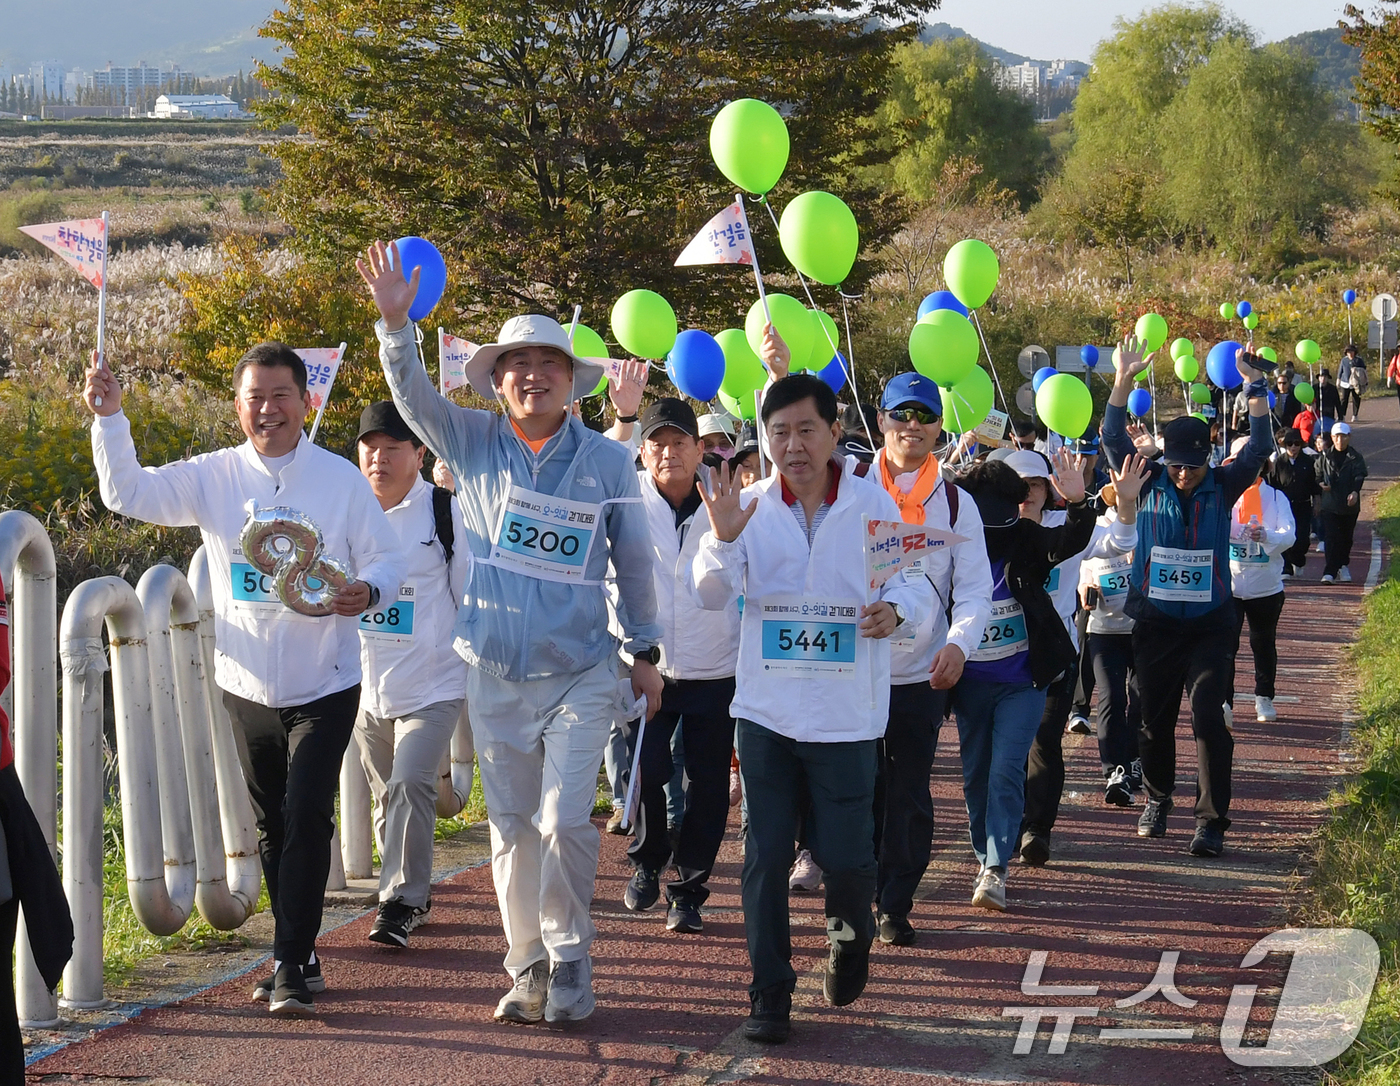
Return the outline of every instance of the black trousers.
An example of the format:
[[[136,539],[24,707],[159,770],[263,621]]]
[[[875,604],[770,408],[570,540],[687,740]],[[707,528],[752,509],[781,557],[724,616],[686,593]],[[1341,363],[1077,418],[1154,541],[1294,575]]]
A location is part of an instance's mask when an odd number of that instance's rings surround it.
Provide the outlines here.
[[[1023,829],[1046,833],[1053,829],[1063,791],[1065,774],[1062,742],[1078,677],[1078,666],[1049,686],[1041,722],[1027,758]]]
[[[1311,499],[1289,504],[1295,523],[1296,532],[1294,544],[1282,553],[1285,571],[1302,569],[1305,565],[1310,547],[1310,530],[1312,515],[1312,504]]]
[[[1080,648],[1077,679],[1073,693],[1072,712],[1088,719],[1096,685],[1096,679],[1088,649],[1087,632],[1089,613],[1081,608],[1075,616]]]
[[[1205,626],[1183,623],[1138,621],[1133,633],[1133,650],[1142,708],[1142,725],[1138,743],[1145,787],[1153,798],[1169,797],[1175,789],[1177,723],[1183,692],[1188,696],[1197,751],[1197,787],[1195,813],[1197,825],[1211,825],[1222,830],[1228,828],[1234,741],[1225,721],[1223,706],[1229,700],[1235,640],[1233,624]]]
[[[948,692],[934,689],[926,682],[891,686],[889,717],[885,736],[879,740],[874,809],[875,849],[878,862],[876,902],[880,913],[906,917],[912,908],[914,894],[929,864],[934,823],[934,814],[930,788],[930,774]]]
[[[640,760],[639,809],[635,817],[635,838],[627,853],[635,865],[659,872],[673,859],[679,878],[667,885],[667,899],[700,906],[710,894],[706,884],[722,840],[728,816],[728,779],[734,740],[734,722],[728,711],[735,692],[735,679],[666,681],[662,708],[645,726]],[[677,725],[681,727],[684,750],[684,813],[673,857],[667,826],[665,787],[674,773],[670,741]],[[635,750],[637,721],[624,725],[630,750]]]
[[[1340,390],[1340,402],[1341,406],[1338,421],[1344,420],[1347,415],[1349,404],[1353,418],[1359,418],[1362,399],[1361,393],[1351,388]]]
[[[1349,566],[1355,530],[1359,515],[1359,508],[1343,513],[1323,512],[1322,517],[1324,528],[1325,552],[1325,563],[1324,574],[1335,575],[1341,567]]]
[[[0,1083],[11,1083],[21,1086],[25,1081],[25,1060],[22,1035],[18,1024],[13,964],[19,902],[16,895],[0,906],[0,952],[10,967],[11,976],[0,997]]]
[[[1106,777],[1119,765],[1127,769],[1138,756],[1138,744],[1142,718],[1136,670],[1134,664],[1131,634],[1089,633],[1087,646],[1096,678],[1098,693],[1097,736],[1102,768]]]
[[[274,709],[223,691],[223,701],[231,717],[258,829],[260,856],[275,921],[274,958],[303,965],[309,961],[320,927],[334,825],[335,800],[342,759],[352,735],[361,690],[358,684],[301,706]]]
[[[1254,695],[1272,699],[1275,695],[1275,688],[1278,658],[1276,639],[1277,628],[1285,600],[1285,593],[1281,591],[1274,595],[1246,600],[1235,596],[1234,603],[1236,613],[1235,628],[1236,654],[1242,627],[1247,616],[1249,623],[1249,641],[1254,660],[1255,684]],[[1229,689],[1232,695],[1235,689],[1235,657],[1232,656]]]
[[[775,986],[792,993],[797,979],[791,964],[788,873],[795,857],[794,843],[799,815],[806,808],[811,855],[825,876],[825,915],[852,927],[861,945],[868,947],[874,938],[875,922],[871,909],[878,869],[873,847],[873,802],[877,755],[876,740],[836,743],[803,742],[786,737],[749,720],[738,719],[736,729],[737,750],[749,809],[749,824],[742,880],[742,901],[748,949],[753,971],[750,994]]]

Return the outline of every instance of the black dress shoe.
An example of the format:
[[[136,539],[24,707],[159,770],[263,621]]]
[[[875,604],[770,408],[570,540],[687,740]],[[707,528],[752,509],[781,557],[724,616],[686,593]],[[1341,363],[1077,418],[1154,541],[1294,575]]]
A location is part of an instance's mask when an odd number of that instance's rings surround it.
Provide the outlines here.
[[[1042,866],[1049,861],[1051,851],[1049,834],[1034,830],[1026,830],[1020,840],[1019,853],[1021,861],[1027,865],[1037,867]]]

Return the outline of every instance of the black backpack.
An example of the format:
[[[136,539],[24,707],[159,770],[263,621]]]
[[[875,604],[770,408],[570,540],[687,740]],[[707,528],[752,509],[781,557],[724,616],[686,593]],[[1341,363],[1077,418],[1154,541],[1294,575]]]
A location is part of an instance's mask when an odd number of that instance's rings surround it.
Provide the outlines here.
[[[443,548],[445,560],[450,566],[454,551],[455,531],[451,506],[454,496],[452,492],[444,488],[434,485],[432,494],[433,512],[436,538]]]

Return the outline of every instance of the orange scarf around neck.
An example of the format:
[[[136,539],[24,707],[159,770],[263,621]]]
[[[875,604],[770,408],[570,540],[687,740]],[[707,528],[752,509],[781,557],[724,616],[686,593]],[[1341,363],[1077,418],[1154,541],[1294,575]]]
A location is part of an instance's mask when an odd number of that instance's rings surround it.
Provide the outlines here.
[[[920,468],[914,486],[906,495],[895,482],[885,451],[881,449],[878,457],[881,471],[881,482],[899,508],[904,523],[921,525],[925,523],[925,503],[936,488],[940,478],[938,462],[934,456],[928,456]]]

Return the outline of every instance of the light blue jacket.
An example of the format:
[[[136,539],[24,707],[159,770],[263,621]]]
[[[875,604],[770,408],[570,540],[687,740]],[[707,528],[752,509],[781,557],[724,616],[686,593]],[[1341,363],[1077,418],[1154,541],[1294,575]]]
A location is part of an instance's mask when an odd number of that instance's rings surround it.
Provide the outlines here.
[[[536,455],[515,433],[506,416],[459,406],[440,395],[419,358],[414,324],[390,333],[381,321],[376,325],[383,368],[396,406],[413,431],[452,471],[474,562],[454,632],[458,651],[475,667],[508,681],[524,681],[584,672],[618,650],[610,632],[603,584],[611,560],[620,597],[617,613],[626,638],[625,649],[633,655],[660,643],[661,634],[653,585],[651,541],[635,468],[624,447],[592,431],[573,415]],[[582,584],[559,584],[486,563],[512,484],[548,496],[603,505],[603,536],[588,551]]]

